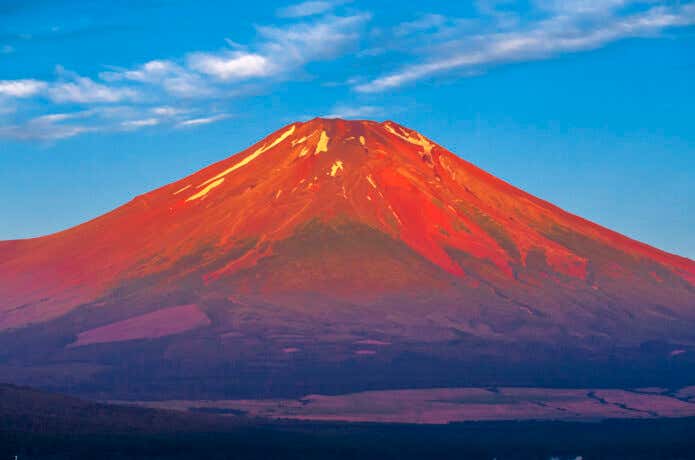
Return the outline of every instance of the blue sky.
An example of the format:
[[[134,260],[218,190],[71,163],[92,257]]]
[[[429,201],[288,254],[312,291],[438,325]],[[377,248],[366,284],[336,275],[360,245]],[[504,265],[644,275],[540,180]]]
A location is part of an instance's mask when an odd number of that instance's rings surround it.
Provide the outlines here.
[[[169,0],[116,2],[0,0],[0,239],[31,237],[64,229],[105,212],[146,191],[179,178],[226,157],[289,122],[321,116],[394,120],[417,130],[496,175],[570,211],[668,251],[695,258],[695,5],[694,1],[552,0],[451,2],[366,1],[250,2]]]

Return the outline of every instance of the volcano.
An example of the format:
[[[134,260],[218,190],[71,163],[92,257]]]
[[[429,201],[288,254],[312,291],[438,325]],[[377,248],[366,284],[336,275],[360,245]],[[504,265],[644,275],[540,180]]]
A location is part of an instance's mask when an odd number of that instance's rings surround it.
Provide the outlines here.
[[[109,213],[65,231],[34,239],[0,242],[0,369],[7,380],[92,394],[127,397],[155,396],[297,394],[304,392],[447,385],[550,384],[667,384],[695,378],[695,263],[628,238],[562,210],[483,171],[415,131],[393,122],[318,119],[290,124],[243,151],[176,182],[139,196]]]

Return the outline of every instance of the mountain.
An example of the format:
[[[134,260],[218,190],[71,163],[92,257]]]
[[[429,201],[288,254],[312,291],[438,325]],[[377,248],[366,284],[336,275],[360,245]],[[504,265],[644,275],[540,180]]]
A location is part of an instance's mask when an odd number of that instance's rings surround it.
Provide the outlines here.
[[[35,239],[0,242],[0,371],[14,381],[89,393],[130,397],[202,394],[248,395],[454,384],[563,384],[679,381],[695,378],[695,263],[628,238],[562,210],[488,174],[415,131],[391,122],[318,119],[286,126],[247,149],[176,182],[140,196],[109,213],[65,231]]]

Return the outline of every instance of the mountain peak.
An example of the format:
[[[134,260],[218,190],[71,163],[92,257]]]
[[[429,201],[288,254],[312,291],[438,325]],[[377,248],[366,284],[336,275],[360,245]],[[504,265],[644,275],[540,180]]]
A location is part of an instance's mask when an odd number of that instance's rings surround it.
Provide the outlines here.
[[[267,174],[269,166],[281,164],[290,169],[301,170],[301,176],[295,176],[299,181],[308,180],[315,182],[326,177],[335,178],[353,170],[369,170],[368,164],[379,162],[382,157],[396,154],[409,156],[406,162],[416,158],[432,165],[432,150],[436,145],[420,134],[392,122],[381,123],[365,120],[358,121],[337,119],[316,118],[307,122],[297,122],[287,125],[246,150],[204,170],[209,176],[199,183],[184,183],[188,178],[175,184],[177,188],[174,194],[184,194],[186,203],[206,199],[213,189],[224,190],[225,182],[229,183],[229,175],[241,169]],[[370,175],[367,171],[364,180]]]

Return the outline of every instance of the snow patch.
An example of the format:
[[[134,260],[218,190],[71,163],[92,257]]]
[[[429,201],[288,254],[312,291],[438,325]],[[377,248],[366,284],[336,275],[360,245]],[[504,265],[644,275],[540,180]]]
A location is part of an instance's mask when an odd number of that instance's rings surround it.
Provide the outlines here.
[[[377,189],[377,186],[374,180],[371,175],[366,176],[366,178],[374,189]]]
[[[293,140],[291,144],[293,147],[306,141],[307,139],[307,137],[306,136],[302,137],[303,138]]]
[[[278,137],[275,141],[268,145],[264,145],[238,163],[215,176],[202,183],[198,187],[204,186],[223,177],[232,172],[248,164],[265,152],[278,145],[295,131],[295,124]]]
[[[343,162],[340,160],[338,160],[332,165],[330,175],[334,178],[338,171],[343,171]]]
[[[186,199],[186,202],[192,201],[203,197],[209,193],[213,189],[217,187],[223,183],[225,179],[221,178],[211,183],[201,190],[195,194]]]
[[[430,155],[432,150],[435,145],[422,136],[421,134],[416,132],[416,136],[411,135],[411,134],[400,129],[400,133],[395,130],[390,124],[385,125],[385,129],[394,135],[412,144],[420,146],[423,148],[423,153]]]
[[[403,223],[399,216],[398,215],[393,208],[392,208],[391,205],[388,206],[393,215],[397,221],[400,225],[403,225]]]
[[[328,143],[330,139],[327,135],[325,131],[326,130],[322,131],[318,142],[316,146],[315,153],[316,154],[323,152],[328,152]]]
[[[366,145],[366,141],[364,136],[359,136],[359,140],[361,144],[361,145],[365,146]]]
[[[305,156],[307,155],[309,151],[308,147],[303,147],[299,154],[299,156],[300,158]]]
[[[176,195],[186,190],[192,186],[190,184],[181,188],[172,194],[175,195]]]

